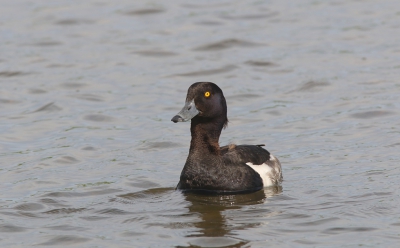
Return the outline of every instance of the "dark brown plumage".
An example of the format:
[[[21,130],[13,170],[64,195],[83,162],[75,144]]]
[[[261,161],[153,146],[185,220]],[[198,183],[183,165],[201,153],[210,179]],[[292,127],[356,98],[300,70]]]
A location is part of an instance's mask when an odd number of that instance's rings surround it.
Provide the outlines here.
[[[271,183],[277,184],[282,181],[281,167],[279,161],[259,145],[232,145],[221,147],[219,145],[219,139],[222,129],[227,126],[228,121],[227,116],[227,107],[225,98],[221,89],[215,84],[208,82],[199,82],[194,84],[189,87],[184,108],[178,114],[171,119],[174,122],[186,121],[191,120],[191,140],[189,154],[181,174],[177,189],[211,193],[237,193],[257,191]],[[268,177],[275,174],[275,180]]]

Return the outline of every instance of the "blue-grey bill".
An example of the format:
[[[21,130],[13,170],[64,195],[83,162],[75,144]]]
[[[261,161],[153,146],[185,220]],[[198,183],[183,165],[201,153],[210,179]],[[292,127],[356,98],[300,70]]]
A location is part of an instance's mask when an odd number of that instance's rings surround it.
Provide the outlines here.
[[[184,106],[180,112],[171,119],[174,123],[181,122],[189,121],[190,120],[198,114],[199,112],[195,106],[194,100],[193,100],[189,102],[186,102]]]

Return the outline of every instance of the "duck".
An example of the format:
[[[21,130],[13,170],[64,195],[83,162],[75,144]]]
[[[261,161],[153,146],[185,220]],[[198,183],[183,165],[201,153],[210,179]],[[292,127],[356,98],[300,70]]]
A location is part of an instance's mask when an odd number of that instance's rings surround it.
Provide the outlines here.
[[[220,194],[231,194],[253,192],[261,190],[265,187],[276,186],[280,185],[283,179],[281,165],[280,161],[268,151],[263,148],[264,144],[256,145],[241,145],[231,144],[219,147],[219,139],[222,129],[226,128],[228,123],[226,99],[220,87],[211,82],[198,82],[191,85],[188,89],[184,106],[180,112],[170,120],[175,123],[191,121],[190,131],[191,133],[191,139],[188,157],[180,175],[180,179],[176,187],[179,190],[203,193]]]

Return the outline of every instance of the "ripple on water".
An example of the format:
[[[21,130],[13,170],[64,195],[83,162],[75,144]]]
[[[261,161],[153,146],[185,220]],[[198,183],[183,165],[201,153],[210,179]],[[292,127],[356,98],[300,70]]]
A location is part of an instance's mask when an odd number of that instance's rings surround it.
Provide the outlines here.
[[[57,209],[53,209],[48,211],[42,212],[45,214],[65,214],[78,213],[88,210],[85,208],[59,208]]]
[[[61,84],[61,87],[69,89],[80,89],[87,86],[87,84],[85,83],[69,82],[67,83],[65,83]]]
[[[176,76],[192,77],[201,76],[205,76],[223,73],[231,71],[236,69],[238,67],[234,65],[227,65],[216,69],[203,70],[177,74],[171,75],[171,77]]]
[[[223,25],[223,23],[219,21],[205,20],[204,21],[200,21],[196,22],[196,24],[201,25],[210,26],[214,26]]]
[[[68,205],[64,203],[66,203],[66,201],[60,200],[56,200],[49,198],[43,198],[39,200],[41,201],[39,202],[41,202],[46,205],[57,207],[68,207]]]
[[[104,97],[98,95],[92,94],[74,94],[76,95],[71,95],[70,97],[82,100],[85,100],[95,102],[104,102]]]
[[[0,71],[0,77],[12,77],[23,76],[27,75],[32,74],[32,72],[16,71]]]
[[[20,103],[20,101],[8,99],[0,98],[0,104],[15,104]]]
[[[377,110],[375,111],[368,111],[357,113],[350,115],[351,117],[359,119],[368,119],[382,117],[396,114],[394,112],[381,110]]]
[[[48,103],[29,113],[46,112],[57,112],[61,110],[62,110],[62,108],[58,106],[53,102],[49,103]]]
[[[259,43],[252,42],[244,40],[236,39],[227,39],[221,41],[204,45],[198,47],[193,49],[195,51],[215,51],[222,50],[234,47],[252,47],[263,46],[263,44]]]
[[[368,232],[372,231],[377,230],[377,228],[367,227],[336,227],[332,228],[329,228],[322,231],[322,233],[327,234],[335,234],[335,235],[343,233],[356,232]]]
[[[281,185],[276,187],[270,187],[253,193],[247,194],[222,195],[207,195],[192,193],[185,193],[185,199],[195,204],[193,205],[202,205],[206,206],[208,204],[214,205],[227,206],[237,208],[238,206],[245,205],[261,204],[268,198],[276,195],[282,193],[282,189]]]
[[[177,53],[173,52],[166,51],[154,49],[155,50],[147,50],[137,51],[133,53],[143,56],[154,57],[161,57],[159,58],[166,57],[174,56],[178,55]]]
[[[42,89],[34,88],[32,88],[28,90],[28,93],[33,94],[42,94],[47,93],[47,91]]]
[[[241,247],[245,246],[245,245],[250,242],[239,239],[230,237],[203,237],[199,238],[193,238],[189,240],[189,244],[192,246],[197,247]]]
[[[279,65],[276,64],[271,62],[265,61],[251,60],[249,60],[244,63],[247,65],[248,65],[256,67],[275,67]]]
[[[62,19],[55,22],[56,25],[68,26],[77,25],[88,24],[92,24],[95,22],[92,20],[82,19],[68,18],[66,19]]]
[[[334,217],[330,218],[326,218],[318,220],[313,221],[309,221],[305,222],[296,223],[293,225],[302,226],[317,226],[321,225],[334,221],[340,220],[340,218]]]
[[[225,14],[221,15],[222,18],[230,20],[253,20],[264,19],[278,16],[280,14],[277,12],[272,12],[264,11],[264,13],[257,14],[239,15]]]
[[[83,118],[83,119],[95,122],[110,122],[114,121],[114,118],[112,117],[100,114],[92,114],[88,115],[85,115]]]
[[[400,143],[396,143],[392,144],[385,147],[393,147],[400,146]]]
[[[326,82],[311,81],[304,84],[294,91],[316,91],[322,87],[325,87],[330,85],[330,84]]]
[[[41,210],[45,208],[42,204],[36,203],[22,203],[24,204],[20,204],[14,207],[14,209],[24,211],[36,211]]]
[[[113,194],[121,191],[122,190],[112,189],[104,189],[100,190],[95,190],[83,192],[54,192],[48,193],[42,196],[47,197],[84,197],[98,195]]]
[[[130,183],[128,183],[128,185],[139,188],[147,188],[145,189],[152,188],[158,188],[161,186],[157,183],[155,183],[151,181],[144,179],[132,179],[129,181],[133,181]]]
[[[144,8],[142,9],[138,9],[126,11],[123,12],[124,15],[135,16],[137,16],[150,15],[163,13],[165,10],[161,8]]]
[[[57,46],[61,45],[64,43],[57,41],[48,40],[46,41],[41,41],[33,43],[31,44],[34,46],[46,47]]]
[[[134,237],[146,235],[146,233],[139,232],[129,231],[128,232],[124,232],[120,234],[121,236],[126,237]]]
[[[98,149],[92,146],[87,146],[82,148],[81,149],[81,150],[90,151],[95,151]]]
[[[84,238],[79,236],[73,235],[58,235],[56,236],[49,236],[46,241],[43,242],[38,244],[38,245],[49,246],[71,245],[78,244],[86,242],[90,240],[89,238]]]
[[[55,160],[54,162],[61,164],[74,164],[80,162],[79,160],[71,156],[64,156],[62,157],[61,157]]]
[[[55,226],[48,226],[44,228],[52,230],[69,231],[85,231],[90,229],[88,228],[75,226],[67,225],[57,225]]]
[[[107,208],[105,209],[99,210],[95,212],[96,214],[105,215],[128,215],[133,213],[131,212],[115,208]]]
[[[111,199],[111,201],[115,201],[116,199],[120,198],[128,200],[142,199],[147,198],[149,199],[154,198],[158,198],[158,197],[166,194],[172,192],[170,191],[174,191],[174,188],[151,188],[153,189],[149,189],[132,193],[130,193],[119,195],[115,198]]]
[[[144,143],[141,147],[138,148],[138,150],[147,150],[158,149],[169,148],[180,147],[182,146],[178,143],[166,141],[161,141],[159,142],[148,142]]]
[[[0,233],[10,233],[23,232],[27,230],[27,228],[17,226],[9,224],[3,224],[1,225],[0,226]]]

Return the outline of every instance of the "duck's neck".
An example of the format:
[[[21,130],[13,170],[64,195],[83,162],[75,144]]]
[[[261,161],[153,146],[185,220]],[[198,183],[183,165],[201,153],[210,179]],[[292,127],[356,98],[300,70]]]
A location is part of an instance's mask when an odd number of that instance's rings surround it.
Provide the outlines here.
[[[191,120],[191,135],[192,137],[190,146],[189,155],[196,155],[198,154],[202,156],[209,155],[213,155],[220,156],[219,137],[223,127],[223,122],[217,121],[205,121],[200,118],[202,117],[196,117]]]

